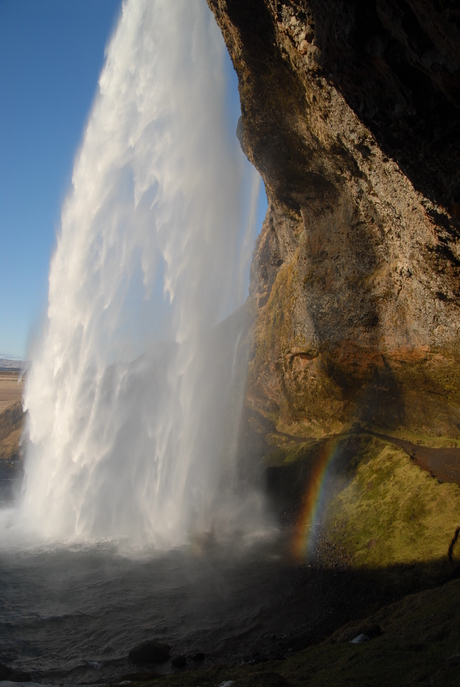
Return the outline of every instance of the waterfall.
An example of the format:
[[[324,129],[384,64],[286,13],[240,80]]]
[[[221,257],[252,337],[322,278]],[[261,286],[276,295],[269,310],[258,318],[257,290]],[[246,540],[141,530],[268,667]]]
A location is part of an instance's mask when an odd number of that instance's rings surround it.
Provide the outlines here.
[[[229,516],[221,510],[232,497],[236,429],[244,383],[242,359],[248,318],[244,310],[245,278],[254,236],[254,209],[260,178],[244,159],[234,136],[229,137],[226,113],[225,46],[204,0],[125,0],[117,27],[108,47],[98,90],[74,166],[71,187],[62,209],[61,227],[50,269],[48,310],[42,333],[33,346],[24,403],[29,414],[25,478],[17,515],[18,522],[47,541],[92,541],[124,538],[139,545],[167,547],[184,544],[196,532],[210,531]]]

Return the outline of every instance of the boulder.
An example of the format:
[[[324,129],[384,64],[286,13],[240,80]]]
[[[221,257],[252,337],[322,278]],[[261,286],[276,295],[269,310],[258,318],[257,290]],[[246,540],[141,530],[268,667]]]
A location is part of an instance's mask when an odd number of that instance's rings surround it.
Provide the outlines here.
[[[196,662],[199,662],[204,661],[205,657],[203,652],[196,652],[196,653],[192,655],[192,660]]]
[[[0,662],[0,681],[23,682],[30,682],[31,678],[30,674],[22,671],[13,669],[10,667]]]
[[[171,663],[173,667],[178,668],[184,668],[186,665],[186,657],[182,655],[177,655],[172,659]]]
[[[142,643],[134,647],[129,653],[129,660],[136,665],[142,665],[154,663],[162,663],[168,661],[170,654],[170,646],[164,643],[150,640]]]

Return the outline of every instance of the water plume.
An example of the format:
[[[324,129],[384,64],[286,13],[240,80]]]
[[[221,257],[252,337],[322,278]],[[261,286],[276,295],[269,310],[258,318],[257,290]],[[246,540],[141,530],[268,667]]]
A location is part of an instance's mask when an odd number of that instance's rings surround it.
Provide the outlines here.
[[[236,427],[244,384],[243,359],[248,318],[244,307],[228,317],[245,300],[245,278],[254,229],[254,213],[259,177],[249,169],[226,125],[224,43],[204,0],[125,0],[117,29],[109,44],[97,94],[74,168],[70,192],[63,206],[60,232],[50,269],[48,313],[42,337],[35,343],[25,396],[25,408],[29,411],[26,474],[17,520],[47,540],[88,541],[116,538],[165,547],[183,544],[193,531],[212,531],[226,490],[232,492]],[[246,183],[246,222],[241,210],[242,182]]]

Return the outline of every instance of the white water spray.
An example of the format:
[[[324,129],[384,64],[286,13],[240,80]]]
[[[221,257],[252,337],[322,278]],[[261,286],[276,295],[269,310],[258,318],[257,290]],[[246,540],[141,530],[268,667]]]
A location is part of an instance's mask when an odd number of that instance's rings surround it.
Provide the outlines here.
[[[259,177],[248,169],[236,142],[229,140],[225,118],[224,43],[204,0],[126,0],[117,29],[109,45],[99,89],[74,169],[72,188],[62,210],[62,227],[50,272],[48,317],[41,341],[34,346],[24,405],[29,412],[29,439],[24,490],[16,519],[48,540],[85,541],[125,537],[140,545],[170,546],[184,543],[192,531],[212,529],[216,516],[216,501],[222,501],[223,478],[231,479],[235,426],[228,418],[237,419],[243,381],[235,361],[244,326],[241,315],[212,328],[245,300],[244,265],[249,262],[248,235],[254,232],[254,222],[245,223],[240,212],[242,179],[257,187]]]

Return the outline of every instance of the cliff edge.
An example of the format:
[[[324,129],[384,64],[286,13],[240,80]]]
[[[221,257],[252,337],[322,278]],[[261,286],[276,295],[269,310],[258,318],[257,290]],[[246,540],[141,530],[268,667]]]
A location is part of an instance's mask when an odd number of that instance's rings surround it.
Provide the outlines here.
[[[254,252],[250,296],[256,315],[246,401],[253,429],[273,444],[281,444],[289,437],[318,438],[345,431],[356,423],[402,437],[449,438],[454,446],[460,438],[460,164],[460,11],[456,2],[415,0],[283,0],[207,0],[223,33],[238,76],[242,115],[237,132],[244,151],[262,175],[270,205]]]

